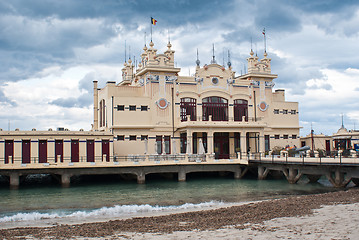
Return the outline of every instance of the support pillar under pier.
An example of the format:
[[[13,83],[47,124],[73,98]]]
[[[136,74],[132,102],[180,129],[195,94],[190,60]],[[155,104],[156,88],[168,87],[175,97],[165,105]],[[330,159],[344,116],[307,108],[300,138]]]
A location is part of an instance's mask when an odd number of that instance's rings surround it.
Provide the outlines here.
[[[290,168],[288,169],[283,169],[282,171],[285,176],[290,184],[294,184],[297,183],[302,176],[303,175],[298,169]]]
[[[185,182],[186,180],[186,172],[182,170],[181,169],[178,173],[178,181],[181,182]]]
[[[61,183],[62,187],[66,188],[69,187],[70,187],[71,179],[71,178],[70,174],[64,173],[66,174],[62,174],[61,177]]]
[[[351,180],[351,178],[345,180],[344,173],[339,170],[339,168],[335,170],[334,177],[333,179],[332,173],[327,173],[326,176],[329,181],[330,181],[333,186],[339,188],[346,187]]]
[[[137,175],[137,183],[140,184],[145,184],[146,179],[145,178],[145,174],[141,173]]]
[[[13,189],[18,189],[19,187],[20,182],[20,178],[18,173],[11,173],[10,176],[10,188]]]
[[[269,169],[261,166],[258,166],[258,180],[264,180],[268,174],[269,173]]]

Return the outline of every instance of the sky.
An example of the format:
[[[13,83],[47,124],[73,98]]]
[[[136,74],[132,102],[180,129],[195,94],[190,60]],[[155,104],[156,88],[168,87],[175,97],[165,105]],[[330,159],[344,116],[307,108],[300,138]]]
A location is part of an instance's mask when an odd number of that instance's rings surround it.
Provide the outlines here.
[[[182,69],[180,76],[193,75],[195,68],[197,48],[201,65],[210,63],[214,43],[217,62],[221,64],[228,61],[228,49],[233,70],[239,75],[244,71],[251,47],[262,59],[264,50],[262,30],[266,29],[268,57],[272,59],[272,73],[278,74],[274,89],[286,89],[286,100],[299,102],[299,116],[302,136],[309,134],[312,126],[315,133],[331,135],[340,128],[343,114],[345,128],[350,129],[359,129],[359,58],[358,50],[359,28],[359,1],[315,0],[298,0],[294,1],[276,0],[201,1],[197,0],[105,0],[101,1],[91,0],[0,0],[0,128],[25,130],[63,127],[72,130],[90,130],[93,119],[93,80],[99,80],[99,87],[104,87],[107,81],[122,81],[121,71],[125,58],[125,41],[127,58],[138,59],[143,47],[150,39],[150,16],[158,20],[153,29],[153,41],[159,52],[163,52],[169,39],[175,52],[175,64]]]

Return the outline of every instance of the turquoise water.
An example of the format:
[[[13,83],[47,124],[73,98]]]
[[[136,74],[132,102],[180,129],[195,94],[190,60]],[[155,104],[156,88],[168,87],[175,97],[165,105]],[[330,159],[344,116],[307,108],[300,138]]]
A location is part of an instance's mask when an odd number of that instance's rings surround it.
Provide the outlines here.
[[[270,180],[242,179],[238,180],[222,177],[188,178],[186,182],[177,182],[176,180],[158,179],[147,180],[145,184],[138,184],[132,181],[122,181],[118,180],[98,182],[93,180],[74,183],[70,188],[65,188],[46,182],[42,185],[41,180],[35,184],[22,186],[17,190],[10,190],[6,185],[0,186],[0,222],[13,221],[19,221],[29,219],[54,218],[67,216],[80,211],[81,216],[97,214],[114,214],[119,215],[123,214],[153,211],[159,211],[158,206],[166,208],[183,207],[183,208],[200,207],[205,203],[213,206],[223,203],[232,203],[277,198],[293,195],[299,195],[335,191],[325,179],[321,179],[320,183],[308,184],[304,181],[297,184],[290,184],[285,180]],[[17,218],[9,218],[17,215]],[[102,208],[101,213],[97,210]]]

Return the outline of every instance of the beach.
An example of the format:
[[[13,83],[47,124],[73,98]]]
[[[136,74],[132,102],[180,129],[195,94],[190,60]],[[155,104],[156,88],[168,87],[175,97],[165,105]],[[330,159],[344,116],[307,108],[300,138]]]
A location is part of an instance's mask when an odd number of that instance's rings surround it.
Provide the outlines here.
[[[274,239],[278,238],[285,239],[355,239],[359,237],[359,232],[356,226],[359,221],[359,189],[352,188],[347,190],[318,194],[288,197],[288,198],[255,202],[234,206],[209,210],[143,217],[135,217],[127,219],[120,219],[103,222],[76,224],[61,224],[50,227],[36,227],[1,229],[0,234],[1,238],[9,239],[28,238],[42,239],[46,238],[53,239],[95,239],[99,238],[118,239],[216,239],[220,238],[227,239]]]

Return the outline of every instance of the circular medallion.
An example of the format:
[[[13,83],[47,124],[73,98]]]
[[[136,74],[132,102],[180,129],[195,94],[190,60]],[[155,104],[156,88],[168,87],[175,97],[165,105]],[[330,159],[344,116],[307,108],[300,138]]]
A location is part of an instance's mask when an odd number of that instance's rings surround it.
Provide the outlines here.
[[[268,106],[269,105],[265,102],[264,101],[260,102],[260,104],[258,106],[260,110],[264,112],[265,111],[267,110]]]
[[[168,101],[166,99],[162,98],[160,99],[156,102],[158,107],[161,109],[163,109],[167,108],[168,104]]]
[[[217,77],[213,77],[212,79],[212,83],[215,85],[218,84],[218,80],[219,81]]]

